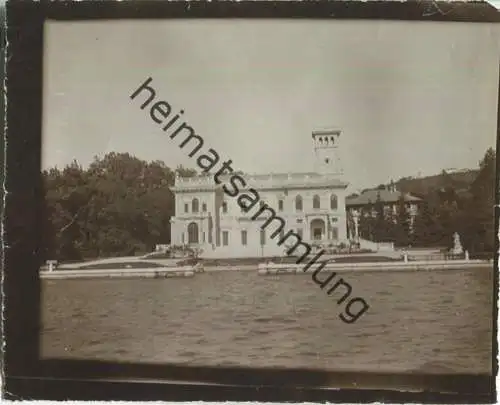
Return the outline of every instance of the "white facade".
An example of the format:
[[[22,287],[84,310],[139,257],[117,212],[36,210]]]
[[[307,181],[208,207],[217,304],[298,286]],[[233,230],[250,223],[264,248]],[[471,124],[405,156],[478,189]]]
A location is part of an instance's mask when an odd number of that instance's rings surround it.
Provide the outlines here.
[[[202,249],[202,257],[268,257],[285,255],[287,242],[280,246],[277,241],[291,230],[301,237],[303,241],[311,244],[334,245],[347,242],[347,222],[345,204],[347,184],[340,180],[341,170],[336,152],[338,138],[340,131],[318,131],[313,134],[314,151],[317,159],[316,173],[298,173],[242,175],[247,185],[235,198],[224,193],[222,187],[228,182],[232,175],[220,176],[221,183],[217,185],[212,175],[207,175],[188,178],[177,178],[173,191],[175,195],[175,216],[171,220],[171,245],[188,245]],[[258,192],[260,199],[247,213],[240,207],[238,197],[248,193],[248,188],[253,188]],[[272,213],[266,209],[259,214],[260,206],[264,203],[275,211],[275,216],[284,219],[285,226],[279,234],[280,221],[274,219],[261,229]],[[292,246],[296,239],[290,238]],[[331,141],[330,137],[335,137],[335,142]],[[274,238],[270,237],[276,231]]]

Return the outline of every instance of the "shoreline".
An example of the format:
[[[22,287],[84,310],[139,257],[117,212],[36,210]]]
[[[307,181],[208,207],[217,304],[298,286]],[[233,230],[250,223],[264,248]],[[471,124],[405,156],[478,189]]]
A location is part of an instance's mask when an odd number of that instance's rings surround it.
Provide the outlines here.
[[[192,278],[201,273],[207,273],[237,271],[254,271],[256,276],[288,274],[288,275],[303,274],[309,274],[311,270],[303,272],[304,264],[281,264],[267,263],[258,265],[218,266],[194,266],[172,267],[100,269],[65,269],[49,271],[41,270],[39,274],[41,279],[75,279],[108,278],[150,278],[154,279],[177,278]],[[437,261],[393,262],[349,263],[328,263],[322,271],[326,273],[331,272],[345,273],[372,272],[406,272],[441,270],[460,270],[470,268],[476,269],[493,267],[493,261],[473,260],[443,260]]]
[[[434,261],[396,262],[357,263],[328,263],[321,271],[325,273],[337,273],[376,272],[405,272],[451,270],[459,270],[471,268],[492,268],[494,262],[478,260],[439,260]],[[305,272],[303,271],[304,265],[299,265],[289,266],[273,264],[259,265],[258,275],[265,275],[288,274],[307,274],[313,271],[309,269]]]

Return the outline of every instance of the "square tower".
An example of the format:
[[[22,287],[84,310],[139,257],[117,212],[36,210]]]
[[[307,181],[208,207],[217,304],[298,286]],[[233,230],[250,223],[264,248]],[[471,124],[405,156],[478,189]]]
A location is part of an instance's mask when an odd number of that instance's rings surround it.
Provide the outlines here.
[[[328,174],[343,175],[343,171],[340,160],[339,151],[339,141],[341,130],[337,129],[325,129],[312,132],[313,146],[315,157],[315,171],[324,174]]]

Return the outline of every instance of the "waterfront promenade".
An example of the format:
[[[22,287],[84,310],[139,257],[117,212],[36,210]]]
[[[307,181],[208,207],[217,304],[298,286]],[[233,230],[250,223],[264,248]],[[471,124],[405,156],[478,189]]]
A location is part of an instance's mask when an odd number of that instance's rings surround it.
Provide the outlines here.
[[[198,272],[253,271],[259,275],[294,274],[307,274],[314,270],[317,266],[304,273],[302,264],[288,263],[279,262],[279,259],[256,259],[238,262],[230,261],[199,260],[197,264],[189,265],[185,264],[185,260],[173,259],[144,259],[140,257],[121,257],[80,263],[64,264],[53,270],[45,268],[40,271],[41,278],[48,279],[89,278],[114,278],[118,277],[147,278],[192,277]],[[327,263],[322,272],[348,273],[353,272],[390,272],[448,270],[491,268],[494,263],[490,260],[471,260],[467,259],[443,260],[429,260],[424,258],[420,260],[405,261],[400,255],[375,254],[343,255],[337,255],[323,256]]]

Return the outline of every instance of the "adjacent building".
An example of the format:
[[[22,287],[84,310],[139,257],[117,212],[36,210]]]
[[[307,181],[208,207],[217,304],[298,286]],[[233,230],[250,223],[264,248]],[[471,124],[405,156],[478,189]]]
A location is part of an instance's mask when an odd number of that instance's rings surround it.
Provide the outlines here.
[[[380,188],[367,190],[358,195],[351,195],[346,198],[346,206],[348,221],[348,233],[350,238],[354,239],[358,237],[358,227],[361,216],[370,216],[375,217],[377,214],[375,205],[378,201],[383,204],[386,215],[391,217],[395,222],[397,220],[401,203],[401,199],[404,199],[404,205],[410,221],[410,229],[412,227],[420,205],[423,201],[419,198],[408,193],[403,193],[397,190],[396,185],[392,184],[383,189]]]

